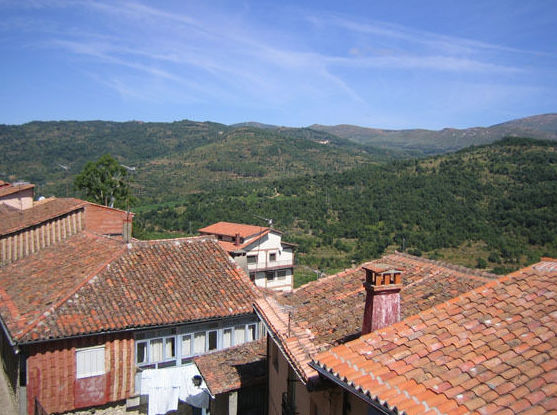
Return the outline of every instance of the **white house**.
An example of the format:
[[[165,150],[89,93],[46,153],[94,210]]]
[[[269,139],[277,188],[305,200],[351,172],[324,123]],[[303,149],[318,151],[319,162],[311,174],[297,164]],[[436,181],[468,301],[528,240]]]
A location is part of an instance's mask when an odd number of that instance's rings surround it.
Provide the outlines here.
[[[248,273],[252,281],[258,286],[281,291],[288,291],[293,289],[294,251],[294,245],[281,241],[282,233],[273,228],[258,226],[225,222],[219,222],[199,230],[201,235],[215,235],[222,246]]]

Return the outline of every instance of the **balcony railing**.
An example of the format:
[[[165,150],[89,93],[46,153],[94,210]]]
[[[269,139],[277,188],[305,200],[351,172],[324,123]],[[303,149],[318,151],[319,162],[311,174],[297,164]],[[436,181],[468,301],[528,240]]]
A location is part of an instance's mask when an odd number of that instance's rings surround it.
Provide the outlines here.
[[[277,261],[269,261],[266,263],[262,262],[256,263],[248,263],[248,271],[262,271],[270,269],[286,268],[293,267],[294,265],[292,260],[281,260]]]

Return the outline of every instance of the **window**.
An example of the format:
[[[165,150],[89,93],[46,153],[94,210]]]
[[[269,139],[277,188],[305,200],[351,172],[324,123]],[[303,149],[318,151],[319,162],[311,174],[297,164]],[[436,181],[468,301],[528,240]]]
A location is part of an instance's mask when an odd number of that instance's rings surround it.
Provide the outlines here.
[[[247,326],[247,336],[246,341],[254,341],[256,338],[256,324],[251,324]]]
[[[246,321],[235,326],[221,327],[217,322],[206,324],[196,332],[192,333],[185,332],[191,327],[166,329],[136,334],[135,361],[140,368],[159,368],[187,364],[191,362],[192,357],[211,351],[219,350],[257,339],[260,334],[258,324]]]
[[[148,347],[147,342],[138,342],[136,348],[136,363],[139,364],[143,364],[148,362],[148,354],[147,356]]]
[[[105,374],[105,347],[103,346],[90,348],[80,349],[76,350],[76,375],[77,379],[101,375]]]
[[[247,258],[247,263],[250,264],[256,264],[257,262],[257,256],[255,255],[248,255]]]
[[[222,347],[225,348],[230,347],[232,344],[232,329],[230,328],[226,328],[228,329],[224,329],[223,334],[223,339],[222,343],[223,343]]]
[[[266,279],[268,280],[272,280],[274,279],[274,275],[275,275],[274,271],[266,271],[265,276],[266,274]]]
[[[278,270],[277,273],[278,279],[284,280],[285,279],[287,274],[287,270]]]
[[[194,354],[200,354],[205,352],[205,343],[206,333],[204,332],[199,332],[194,334]]]
[[[155,362],[162,361],[163,359],[163,339],[161,338],[157,338],[159,339],[154,339],[150,341],[151,357],[151,362]]]
[[[270,253],[269,256],[269,261],[276,261],[276,253]]]
[[[256,273],[254,272],[253,272],[249,274],[250,279],[253,283],[254,282],[256,277]]]
[[[208,351],[212,351],[217,349],[217,331],[210,331],[208,334]]]
[[[174,359],[176,358],[175,342],[175,338],[173,337],[168,337],[170,338],[165,338],[165,345],[164,358],[165,360]]]
[[[235,326],[234,335],[234,344],[237,345],[243,344],[245,341],[245,326],[243,325],[238,325],[240,326]]]
[[[191,334],[187,334],[189,335],[183,335],[182,338],[182,344],[181,353],[182,357],[186,357],[191,356],[191,349],[192,343],[191,338]]]

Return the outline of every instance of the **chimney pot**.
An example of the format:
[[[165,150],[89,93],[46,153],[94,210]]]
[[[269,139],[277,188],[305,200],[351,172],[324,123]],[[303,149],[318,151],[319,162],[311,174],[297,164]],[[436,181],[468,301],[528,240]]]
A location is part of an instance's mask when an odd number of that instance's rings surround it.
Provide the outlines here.
[[[366,300],[364,312],[364,317],[362,329],[362,335],[381,328],[394,324],[400,320],[400,291],[402,287],[402,270],[393,267],[387,264],[375,263],[363,267],[366,273],[366,279],[363,285],[366,290]]]

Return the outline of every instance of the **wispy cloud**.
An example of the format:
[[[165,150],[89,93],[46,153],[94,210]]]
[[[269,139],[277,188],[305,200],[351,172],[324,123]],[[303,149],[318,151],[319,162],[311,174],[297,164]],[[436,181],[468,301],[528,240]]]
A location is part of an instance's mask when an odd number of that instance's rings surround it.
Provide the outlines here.
[[[308,21],[314,24],[334,26],[354,32],[374,36],[390,39],[402,40],[410,44],[418,44],[433,51],[443,51],[449,54],[474,54],[488,50],[523,54],[528,55],[550,55],[544,52],[516,48],[464,38],[435,33],[411,28],[395,24],[385,22],[375,21],[363,23],[335,15],[318,16],[313,15],[306,17]]]
[[[202,103],[228,109],[236,107],[298,112],[308,110],[318,111],[324,105],[339,105],[344,109],[321,112],[331,117],[337,114],[371,114],[384,110],[384,102],[392,102],[394,107],[407,98],[409,88],[419,90],[423,98],[425,88],[447,89],[459,82],[488,85],[493,79],[503,82],[512,91],[516,80],[525,78],[533,72],[528,63],[534,59],[547,59],[544,53],[471,39],[430,32],[390,22],[373,20],[360,16],[318,12],[297,6],[295,10],[275,6],[284,25],[270,25],[271,20],[260,19],[262,10],[253,3],[244,8],[215,8],[209,3],[149,3],[142,1],[33,0],[28,2],[0,0],[0,9],[9,10],[13,18],[0,21],[0,46],[58,56],[69,68],[93,81],[113,97],[112,91],[128,101],[159,104]],[[528,92],[517,92],[522,98]]]

